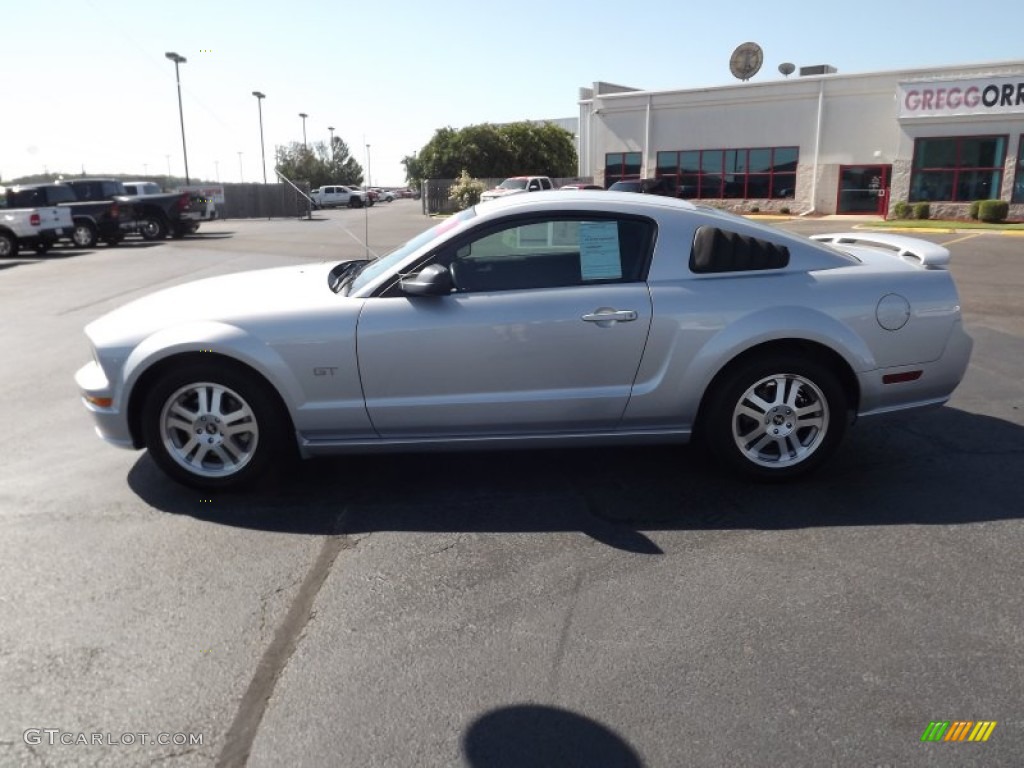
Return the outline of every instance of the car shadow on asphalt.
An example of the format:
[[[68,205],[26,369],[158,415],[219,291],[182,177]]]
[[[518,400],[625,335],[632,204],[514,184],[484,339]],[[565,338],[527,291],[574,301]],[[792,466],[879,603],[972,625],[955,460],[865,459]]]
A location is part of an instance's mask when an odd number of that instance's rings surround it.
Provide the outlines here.
[[[838,455],[817,473],[790,483],[747,482],[714,465],[698,445],[560,450],[346,456],[302,462],[285,479],[251,492],[202,494],[171,482],[144,453],[129,473],[128,483],[140,498],[156,509],[219,524],[261,530],[313,535],[354,534],[381,531],[506,533],[580,531],[614,548],[653,555],[662,551],[643,531],[744,529],[765,530],[840,526],[949,525],[1024,517],[1020,502],[1024,475],[1024,426],[947,407],[924,414],[866,422],[852,429]]]
[[[0,261],[0,270],[21,266],[26,266],[40,263],[41,259],[35,259],[31,260],[22,260]]]

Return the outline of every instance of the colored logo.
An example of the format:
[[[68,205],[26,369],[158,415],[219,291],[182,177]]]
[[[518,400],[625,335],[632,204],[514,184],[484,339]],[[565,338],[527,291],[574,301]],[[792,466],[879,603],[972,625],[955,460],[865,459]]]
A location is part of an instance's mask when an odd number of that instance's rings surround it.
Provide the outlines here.
[[[959,742],[967,741],[976,742],[983,742],[988,740],[997,724],[997,721],[931,721],[919,740],[926,742],[936,742],[940,741]]]

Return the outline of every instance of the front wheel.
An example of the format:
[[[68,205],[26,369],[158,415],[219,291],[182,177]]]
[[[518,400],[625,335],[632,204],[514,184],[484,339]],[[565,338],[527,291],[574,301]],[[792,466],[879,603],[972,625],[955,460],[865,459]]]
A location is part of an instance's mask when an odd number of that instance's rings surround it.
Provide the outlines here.
[[[230,365],[203,362],[185,364],[167,372],[148,393],[143,408],[143,435],[146,446],[156,463],[170,476],[182,484],[201,489],[236,489],[246,487],[278,468],[276,460],[287,457],[288,422],[269,386],[254,374],[243,372]]]
[[[786,479],[806,473],[820,466],[838,447],[847,426],[847,398],[837,376],[827,367],[815,361],[788,355],[758,357],[742,364],[728,375],[721,390],[711,400],[703,427],[705,439],[716,458],[743,474],[757,479]]]

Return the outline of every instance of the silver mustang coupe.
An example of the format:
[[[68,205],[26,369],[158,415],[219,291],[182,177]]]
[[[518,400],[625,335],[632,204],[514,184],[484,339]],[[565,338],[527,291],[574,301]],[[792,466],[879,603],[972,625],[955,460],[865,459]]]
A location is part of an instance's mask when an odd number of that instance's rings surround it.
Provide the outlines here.
[[[242,486],[285,464],[286,459],[349,452],[437,450],[704,441],[717,461],[756,478],[789,478],[825,462],[855,418],[945,404],[965,372],[971,351],[946,250],[926,241],[893,235],[842,233],[808,239],[679,200],[623,193],[571,191],[514,195],[452,216],[381,259],[279,268],[218,277],[163,290],[110,313],[86,326],[94,357],[75,377],[101,438],[122,447],[145,448],[174,480],[206,490]]]

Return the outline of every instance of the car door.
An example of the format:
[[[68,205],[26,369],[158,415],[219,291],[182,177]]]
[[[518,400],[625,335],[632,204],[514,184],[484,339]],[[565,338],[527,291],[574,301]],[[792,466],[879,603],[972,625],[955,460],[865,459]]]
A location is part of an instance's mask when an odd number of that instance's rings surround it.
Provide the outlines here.
[[[357,326],[359,366],[369,417],[382,438],[408,438],[559,433],[611,430],[618,425],[627,404],[650,327],[652,306],[645,279],[654,237],[654,222],[637,217],[584,215],[521,218],[471,232],[432,255],[420,267],[435,263],[449,269],[455,288],[440,296],[405,296],[397,285],[366,301]]]

